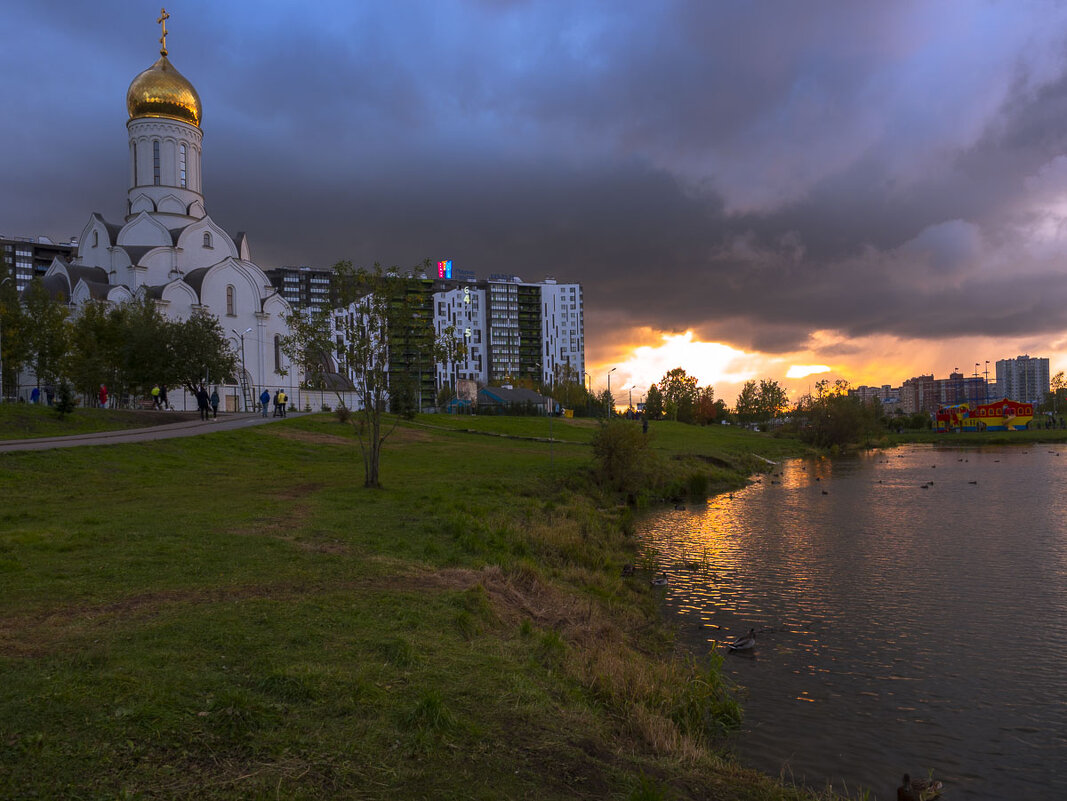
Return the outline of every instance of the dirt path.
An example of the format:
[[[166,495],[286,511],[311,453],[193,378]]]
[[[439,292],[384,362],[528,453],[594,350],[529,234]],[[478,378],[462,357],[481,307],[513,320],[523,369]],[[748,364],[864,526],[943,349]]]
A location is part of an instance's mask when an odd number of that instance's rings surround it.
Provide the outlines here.
[[[137,442],[193,436],[237,429],[275,422],[280,418],[265,417],[255,413],[229,414],[205,421],[197,420],[133,429],[127,429],[58,437],[45,437],[29,439],[0,441],[0,452],[41,450],[92,445],[102,445]]]

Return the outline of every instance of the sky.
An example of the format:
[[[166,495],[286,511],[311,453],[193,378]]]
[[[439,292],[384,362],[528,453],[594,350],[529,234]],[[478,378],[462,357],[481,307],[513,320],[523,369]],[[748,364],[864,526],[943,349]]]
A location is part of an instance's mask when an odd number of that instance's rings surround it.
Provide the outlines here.
[[[643,0],[392,0],[388,2],[174,2],[167,4],[169,59],[197,88],[203,104],[203,178],[207,211],[224,229],[248,233],[254,259],[263,269],[292,264],[328,267],[340,259],[405,267],[449,257],[459,269],[584,285],[587,368],[594,388],[630,394],[636,400],[670,368],[681,366],[731,404],[744,380],[774,378],[795,395],[821,379],[896,386],[913,375],[994,370],[995,361],[1023,354],[1050,358],[1052,372],[1067,368],[1067,6],[1048,0],[804,0]],[[131,79],[158,58],[159,5],[138,0],[9,0],[0,7],[1,154],[0,234],[66,239],[79,234],[92,211],[121,222],[128,180],[125,93]]]

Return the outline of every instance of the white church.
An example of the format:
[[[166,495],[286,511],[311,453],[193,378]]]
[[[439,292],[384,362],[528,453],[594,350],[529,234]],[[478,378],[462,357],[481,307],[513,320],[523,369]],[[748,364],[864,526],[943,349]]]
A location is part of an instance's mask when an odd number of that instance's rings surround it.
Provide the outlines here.
[[[288,332],[286,318],[291,308],[252,259],[245,234],[230,235],[206,214],[202,180],[202,105],[194,86],[168,62],[166,44],[166,17],[163,12],[160,59],[133,79],[127,92],[129,160],[129,182],[124,221],[119,225],[94,212],[80,234],[76,256],[71,264],[57,257],[43,279],[48,290],[66,299],[75,308],[91,299],[120,303],[145,294],[155,300],[163,314],[172,319],[187,319],[196,308],[203,308],[215,316],[232,341],[248,385],[255,388],[293,387],[300,377],[282,374],[290,368],[279,343]]]

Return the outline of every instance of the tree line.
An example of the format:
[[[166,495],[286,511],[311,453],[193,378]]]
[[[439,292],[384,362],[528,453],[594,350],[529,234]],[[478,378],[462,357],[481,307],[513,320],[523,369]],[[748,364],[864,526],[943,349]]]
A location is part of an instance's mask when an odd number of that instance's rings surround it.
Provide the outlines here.
[[[769,379],[749,380],[743,384],[732,409],[721,399],[716,399],[713,386],[700,387],[696,377],[688,375],[683,368],[677,367],[667,372],[660,381],[648,388],[643,415],[650,420],[666,419],[700,425],[723,421],[761,425],[777,419],[781,430],[819,447],[833,447],[861,441],[889,428],[920,429],[930,426],[929,414],[886,416],[880,403],[865,403],[848,394],[849,383],[844,380],[816,382],[812,391],[791,402],[786,391],[777,381]],[[604,402],[613,409],[613,401],[609,396]]]
[[[700,386],[697,378],[688,374],[684,368],[678,366],[668,371],[659,382],[649,387],[645,400],[644,414],[649,420],[667,419],[679,422],[702,425],[733,419],[742,423],[757,423],[769,421],[785,412],[789,407],[788,394],[777,382],[769,379],[748,381],[744,384],[732,411],[723,399],[715,397],[714,386]]]
[[[236,374],[237,357],[217,318],[200,308],[185,320],[169,320],[160,312],[154,300],[146,295],[118,305],[102,301],[87,301],[73,316],[69,304],[52,296],[39,278],[34,278],[20,295],[13,279],[0,281],[0,351],[4,392],[11,395],[24,369],[33,373],[37,388],[70,386],[76,391],[93,398],[104,384],[111,395],[135,397],[148,394],[154,385],[183,386],[192,392],[203,380],[228,381]]]

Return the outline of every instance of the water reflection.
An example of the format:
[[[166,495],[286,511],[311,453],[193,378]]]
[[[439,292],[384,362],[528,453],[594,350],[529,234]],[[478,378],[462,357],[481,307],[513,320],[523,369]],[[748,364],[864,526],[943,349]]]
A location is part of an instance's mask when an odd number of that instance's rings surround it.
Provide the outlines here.
[[[1067,683],[1061,678],[1067,651],[1067,459],[1047,448],[970,450],[914,448],[860,457],[789,462],[745,490],[710,500],[705,507],[657,512],[644,521],[644,546],[671,578],[664,602],[691,648],[699,654],[755,627],[758,645],[752,653],[730,653],[725,667],[745,689],[746,725],[735,746],[746,760],[776,775],[781,769],[821,787],[827,780],[872,788],[875,797],[890,798],[901,772],[922,775],[932,770],[965,798],[1067,798]]]

